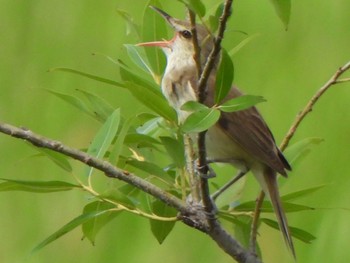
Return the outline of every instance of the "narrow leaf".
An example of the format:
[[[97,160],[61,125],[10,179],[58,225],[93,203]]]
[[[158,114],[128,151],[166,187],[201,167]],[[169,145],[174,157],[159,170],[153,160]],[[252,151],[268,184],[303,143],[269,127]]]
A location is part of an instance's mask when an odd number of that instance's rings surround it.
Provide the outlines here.
[[[223,2],[222,4],[221,2],[217,7],[214,15],[210,15],[209,18],[209,22],[211,30],[213,33],[218,29],[219,24],[219,20],[223,12],[224,6]]]
[[[202,2],[201,0],[185,0],[187,1],[184,1],[188,3],[188,7],[195,12],[198,16],[203,17],[205,16],[206,11],[205,6]]]
[[[89,108],[83,101],[78,98],[67,94],[61,93],[51,90],[46,89],[47,91],[61,99],[73,106],[90,116],[95,117],[93,113],[91,112]]]
[[[175,139],[170,137],[164,137],[166,136],[160,138],[167,152],[174,162],[177,167],[179,168],[184,167],[185,164],[184,147],[183,143],[178,140]]]
[[[151,74],[153,76],[154,74],[152,70],[149,65],[149,63],[147,60],[146,55],[143,48],[137,47],[134,45],[127,44],[123,46],[125,46],[127,50],[127,52],[131,60],[141,69],[147,73]]]
[[[231,57],[237,53],[239,51],[246,45],[254,39],[259,36],[259,34],[256,34],[252,35],[244,39],[237,45],[229,51],[229,56],[231,56]]]
[[[29,144],[35,148],[35,150],[39,152],[50,159],[51,161],[64,170],[68,172],[72,172],[72,168],[69,162],[67,157],[60,153],[52,151],[52,150],[42,148],[33,146],[32,144]]]
[[[299,228],[289,226],[290,233],[293,237],[298,239],[306,243],[310,243],[314,240],[317,238],[310,233],[305,231]],[[261,218],[261,221],[265,223],[267,225],[275,229],[279,230],[279,226],[277,222],[276,221],[265,218]]]
[[[166,23],[162,17],[156,12],[150,8],[147,7],[152,6],[156,6],[162,8],[158,0],[150,0],[148,3],[144,13],[143,20],[143,27],[142,40],[143,42],[154,41],[160,40],[167,37],[167,27]],[[153,72],[154,76],[155,82],[159,84],[161,79],[161,76],[164,70],[166,62],[165,56],[160,48],[145,48],[145,52]]]
[[[82,225],[82,229],[84,236],[88,238],[90,242],[94,245],[95,244],[96,236],[98,233],[104,226],[118,215],[121,213],[119,212],[114,211],[104,212],[103,214],[85,222]],[[106,202],[96,201],[86,205],[83,210],[83,214],[97,213],[110,210],[111,209],[115,207],[114,205]]]
[[[127,164],[139,169],[149,174],[158,176],[164,178],[168,177],[168,174],[160,167],[154,163],[149,162],[145,161],[141,161],[133,159],[127,160]]]
[[[189,101],[185,103],[181,106],[181,110],[188,111],[197,111],[207,109],[209,108],[203,104],[200,103],[196,101]]]
[[[133,29],[137,34],[140,38],[141,33],[140,30],[139,25],[138,25],[133,21],[133,17],[130,14],[123,10],[119,9],[116,9],[117,13],[126,21],[126,33],[128,36],[131,32],[131,29]]]
[[[291,0],[270,0],[274,6],[276,12],[278,16],[281,20],[284,25],[286,30],[288,29],[289,19],[290,21],[291,5]]]
[[[322,138],[312,137],[314,138],[307,138],[300,141],[288,147],[284,152],[284,154],[291,164],[295,164],[307,156],[311,150],[313,146],[317,145],[324,141]]]
[[[97,133],[89,147],[87,153],[97,158],[103,158],[103,157],[107,151],[113,140],[118,130],[120,118],[120,110],[116,109]],[[92,172],[93,168],[89,168],[87,175],[90,176]]]
[[[209,109],[204,109],[193,113],[186,119],[182,127],[183,132],[188,133],[196,133],[201,132],[206,130],[215,124],[218,120],[220,116],[220,111],[216,109],[211,109],[207,108]]]
[[[302,190],[301,190],[287,194],[283,196],[282,195],[282,200],[285,201],[289,201],[309,195],[325,187],[327,185],[321,185],[319,186],[313,187]]]
[[[229,55],[225,49],[222,49],[221,56],[220,66],[219,67],[216,80],[215,97],[215,103],[217,104],[219,103],[226,97],[232,86],[233,79],[234,75],[234,68],[233,63]]]
[[[110,104],[103,99],[99,97],[96,95],[84,90],[77,89],[77,91],[78,91],[83,94],[87,98],[90,103],[93,112],[98,120],[102,122],[105,122],[108,117],[113,113],[114,109]]]
[[[229,100],[221,105],[217,108],[224,112],[232,112],[237,111],[244,110],[253,106],[257,104],[258,103],[266,101],[263,97],[259,96],[249,95],[242,95],[242,96]]]
[[[309,210],[314,210],[314,208],[309,206],[302,205],[286,202],[282,202],[283,207],[285,212],[287,213],[291,212],[295,212]],[[235,210],[240,211],[254,211],[256,203],[255,201],[250,201],[243,203],[235,207]],[[261,209],[262,212],[273,212],[273,209],[270,202],[268,201],[263,201],[263,203]]]
[[[53,192],[66,191],[71,190],[75,188],[82,188],[78,185],[76,185],[61,181],[31,181],[15,180],[3,178],[0,178],[0,180],[4,181],[6,182],[0,183],[0,191],[22,191],[40,193],[46,193]]]
[[[31,253],[34,253],[38,251],[47,245],[56,240],[67,233],[71,231],[80,225],[92,219],[102,215],[108,212],[109,212],[109,210],[105,210],[103,211],[98,211],[81,215],[75,218],[65,225],[58,230],[40,243],[33,249]]]
[[[153,234],[161,245],[165,239],[169,234],[172,230],[175,225],[176,221],[168,221],[150,220],[151,228]],[[155,200],[152,204],[152,209],[153,213],[159,216],[166,217],[173,217],[177,215],[177,211],[173,208],[167,205],[163,202],[159,200]]]
[[[59,71],[71,73],[86,77],[93,80],[107,84],[120,87],[123,87],[123,84],[115,81],[104,78],[94,75],[86,73],[76,70],[68,68],[54,68],[49,70],[52,71]]]
[[[153,89],[149,89],[144,86],[140,86],[134,83],[128,82],[124,83],[134,97],[147,107],[164,118],[171,121],[175,121],[177,117],[176,116],[174,109],[169,106],[168,103],[164,97],[160,96],[158,92]]]
[[[138,148],[138,149],[143,148],[150,148],[154,149],[159,150],[160,142],[154,138],[150,136],[145,134],[133,133],[129,133],[125,138],[125,139],[124,143],[129,146],[131,145]]]

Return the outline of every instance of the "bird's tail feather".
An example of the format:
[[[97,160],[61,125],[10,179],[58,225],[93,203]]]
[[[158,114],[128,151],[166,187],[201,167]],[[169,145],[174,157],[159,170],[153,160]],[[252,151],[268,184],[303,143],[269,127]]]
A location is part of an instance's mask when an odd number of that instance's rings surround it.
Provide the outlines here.
[[[276,215],[280,230],[282,233],[285,241],[292,254],[296,258],[292,237],[291,237],[286,216],[283,209],[279,193],[276,173],[270,168],[265,168],[263,174],[263,178],[259,178],[259,180],[265,193],[269,198],[271,202]]]

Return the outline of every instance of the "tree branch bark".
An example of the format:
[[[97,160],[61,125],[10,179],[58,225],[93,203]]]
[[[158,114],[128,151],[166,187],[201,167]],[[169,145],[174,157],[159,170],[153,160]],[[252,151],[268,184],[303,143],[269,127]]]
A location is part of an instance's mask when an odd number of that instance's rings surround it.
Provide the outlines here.
[[[281,151],[283,151],[288,147],[289,143],[293,137],[299,126],[306,116],[311,112],[313,107],[318,101],[321,97],[331,86],[342,83],[346,82],[350,82],[350,78],[339,79],[343,74],[350,69],[350,61],[349,61],[337,70],[331,77],[314,95],[307,103],[303,110],[297,115],[289,130],[285,136],[280,146]],[[258,225],[261,209],[265,195],[263,191],[261,191],[258,197],[256,202],[256,206],[254,212],[254,217],[252,222],[250,242],[250,250],[255,253],[256,244],[256,240]]]

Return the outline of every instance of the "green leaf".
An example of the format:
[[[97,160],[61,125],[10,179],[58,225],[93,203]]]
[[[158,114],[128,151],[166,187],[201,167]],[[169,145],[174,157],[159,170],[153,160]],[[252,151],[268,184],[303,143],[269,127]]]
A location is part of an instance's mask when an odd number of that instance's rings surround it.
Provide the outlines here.
[[[154,138],[145,134],[133,133],[129,133],[125,138],[125,143],[128,144],[136,144],[139,148],[142,147],[152,147],[154,148],[153,144],[160,145],[160,142]]]
[[[218,29],[219,24],[219,20],[223,12],[224,7],[224,3],[220,3],[217,7],[214,15],[210,15],[209,18],[209,22],[211,30],[213,33]]]
[[[176,222],[177,221],[166,221],[154,220],[150,220],[151,230],[153,234],[161,245],[165,239],[169,234],[172,230]],[[166,217],[174,217],[177,215],[177,211],[173,208],[167,205],[159,200],[155,200],[152,204],[152,209],[153,213],[159,216]]]
[[[136,99],[137,99],[143,104],[150,109],[164,118],[170,121],[175,121],[177,117],[176,118],[176,113],[173,108],[171,108],[165,98],[157,91],[153,89],[148,88],[145,86],[141,86],[135,83],[130,82],[126,82],[125,85]]]
[[[185,103],[181,106],[181,110],[188,111],[197,111],[207,109],[209,108],[207,106],[196,101],[189,101]]]
[[[101,195],[100,196],[100,197],[115,201],[115,202],[128,208],[129,209],[135,209],[137,204],[137,200],[133,199],[133,198],[126,195],[118,189],[114,188],[113,188],[106,191]]]
[[[121,128],[119,133],[113,146],[112,147],[109,157],[109,161],[113,164],[117,164],[121,153],[125,138],[129,130],[134,119],[134,117],[133,117],[126,120]]]
[[[221,105],[217,108],[224,112],[232,112],[237,111],[244,110],[253,106],[257,104],[258,103],[266,101],[263,97],[259,96],[249,95],[242,95],[242,96],[229,100]]]
[[[105,210],[103,211],[98,211],[81,215],[75,218],[65,225],[58,230],[40,243],[33,249],[31,253],[34,253],[38,251],[47,245],[56,240],[67,233],[71,231],[80,225],[81,225],[91,220],[108,212],[109,212],[109,210]]]
[[[39,152],[43,155],[49,158],[51,161],[64,170],[68,172],[72,172],[72,168],[69,162],[67,157],[60,153],[47,149],[34,146],[31,144],[30,144],[35,150]]]
[[[218,71],[216,80],[215,95],[215,103],[217,104],[219,103],[226,97],[232,86],[233,79],[234,75],[234,68],[233,63],[229,55],[225,49],[222,49],[221,54],[221,59]]]
[[[286,202],[282,202],[283,207],[285,212],[287,213],[292,212],[296,212],[308,210],[314,210],[314,208],[309,206],[302,205]],[[256,203],[255,201],[249,201],[236,206],[235,209],[237,211],[246,211],[244,212],[250,211],[254,211]],[[261,209],[262,212],[270,212],[268,213],[274,212],[274,211],[269,201],[263,201],[263,203]]]
[[[254,39],[259,36],[259,34],[256,34],[252,35],[244,39],[237,45],[229,51],[229,56],[231,56],[231,57],[237,53],[239,51],[246,45]]]
[[[284,152],[284,154],[290,163],[295,165],[296,163],[304,158],[309,154],[311,150],[314,145],[317,145],[324,141],[322,138],[312,137],[311,138],[307,138],[300,141],[288,147]]]
[[[290,21],[291,5],[291,0],[270,0],[274,6],[276,12],[279,18],[280,18],[284,25],[286,30],[288,29],[289,19]]]
[[[201,2],[203,1],[197,0],[187,0],[183,1],[186,2],[189,8],[195,12],[198,16],[203,17],[204,17],[206,12],[205,5]]]
[[[40,193],[46,193],[53,192],[66,191],[71,190],[75,188],[82,188],[78,185],[77,185],[61,181],[31,181],[15,180],[3,178],[0,178],[0,180],[4,181],[6,182],[0,183],[0,191],[22,191]]]
[[[131,32],[131,29],[133,29],[137,34],[140,37],[141,34],[139,26],[135,22],[134,24],[133,18],[130,14],[123,10],[119,9],[116,9],[117,13],[126,21],[126,33],[128,36]]]
[[[107,84],[120,87],[123,87],[123,84],[115,81],[104,78],[94,75],[86,73],[76,70],[68,68],[54,68],[49,70],[51,71],[49,72],[55,71],[59,71],[71,73],[86,77],[93,80]]]
[[[92,141],[88,149],[87,153],[97,158],[103,158],[108,149],[112,142],[118,130],[120,119],[120,110],[116,109],[100,129]],[[89,168],[87,174],[89,176],[91,175],[93,168]]]
[[[167,37],[167,27],[166,23],[162,17],[148,6],[156,6],[162,8],[158,0],[150,0],[148,3],[144,13],[142,26],[143,24],[142,40],[143,42],[156,41]],[[161,77],[165,67],[166,61],[164,54],[160,48],[148,48],[150,47],[144,49],[149,62],[152,69],[153,75],[156,83],[160,84]]]
[[[75,107],[90,116],[95,117],[94,115],[89,108],[83,101],[76,97],[66,94],[57,92],[52,90],[46,89],[47,91],[61,99]]]
[[[306,243],[310,243],[314,240],[317,238],[310,233],[305,231],[299,228],[289,226],[290,233],[293,237],[298,239]],[[267,225],[275,229],[279,230],[279,226],[277,222],[276,221],[265,218],[261,218],[261,221],[265,223]]]
[[[170,137],[167,137],[163,136],[165,137],[160,137],[160,139],[164,146],[167,152],[171,158],[174,162],[177,167],[180,168],[184,167],[185,164],[184,147],[183,143],[178,140],[174,139]]]
[[[182,128],[183,132],[188,133],[196,133],[201,132],[206,130],[212,126],[217,122],[220,117],[220,111],[216,109],[211,109],[207,108],[209,109],[204,109],[193,113],[187,118],[182,126]]]
[[[98,233],[104,226],[118,215],[120,214],[120,212],[112,211],[109,210],[113,208],[116,207],[112,204],[105,202],[97,201],[93,201],[95,202],[90,203],[85,206],[83,210],[83,214],[97,213],[105,211],[108,211],[92,219],[87,221],[82,224],[82,229],[84,236],[84,237],[88,238],[93,245],[95,244],[96,236]]]
[[[154,74],[152,70],[149,65],[149,63],[147,60],[146,55],[143,48],[135,46],[136,45],[125,44],[124,46],[126,47],[127,51],[128,54],[131,60],[141,69],[147,73],[149,73],[153,76]]]
[[[103,99],[97,96],[96,95],[84,90],[77,89],[80,93],[84,94],[84,95],[88,100],[90,103],[93,112],[97,120],[102,121],[100,122],[105,122],[109,116],[113,113],[114,109],[110,104]]]
[[[132,166],[149,174],[154,175],[155,175],[164,179],[168,177],[169,176],[162,168],[155,164],[150,162],[145,161],[141,161],[134,159],[130,159],[125,163]]]
[[[307,195],[309,195],[325,187],[327,185],[321,185],[319,186],[313,187],[302,190],[296,191],[285,195],[281,197],[283,201],[288,201],[303,197]]]

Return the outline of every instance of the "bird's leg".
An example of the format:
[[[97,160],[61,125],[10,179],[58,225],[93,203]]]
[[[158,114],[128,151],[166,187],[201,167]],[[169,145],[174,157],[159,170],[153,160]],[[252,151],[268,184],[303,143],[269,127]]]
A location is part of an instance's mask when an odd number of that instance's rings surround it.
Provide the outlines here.
[[[200,171],[202,167],[201,168],[198,164],[198,159],[194,161],[194,168],[196,172],[196,174],[200,174],[198,175],[203,178],[208,179],[216,177],[216,174],[214,170],[208,165],[211,162],[207,162],[207,165],[206,163],[208,170],[209,171],[205,174],[198,172]]]
[[[214,193],[211,197],[214,202],[224,191],[225,191],[236,182],[241,178],[248,172],[246,171],[239,171],[237,175],[231,180],[228,182],[222,187]]]

